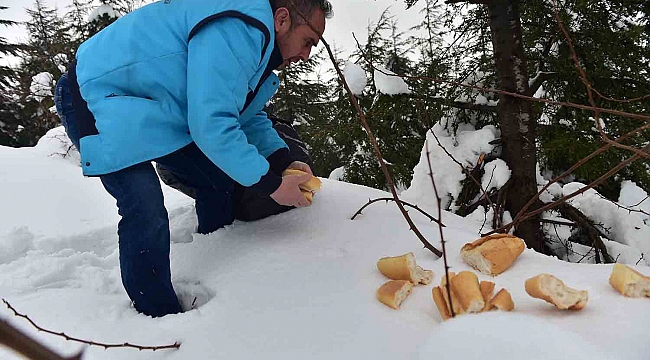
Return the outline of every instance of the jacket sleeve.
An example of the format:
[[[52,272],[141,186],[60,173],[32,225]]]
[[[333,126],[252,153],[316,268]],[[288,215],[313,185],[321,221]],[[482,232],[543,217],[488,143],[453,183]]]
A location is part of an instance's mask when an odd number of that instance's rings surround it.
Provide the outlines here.
[[[271,170],[278,174],[282,173],[292,161],[289,155],[289,148],[285,141],[280,137],[277,131],[273,128],[273,124],[264,111],[261,111],[241,127],[247,137],[249,142],[255,146],[262,155],[266,157],[271,166]]]
[[[188,46],[187,83],[188,115],[188,124],[193,140],[212,162],[241,185],[250,186],[262,194],[270,194],[278,188],[281,182],[281,177],[272,171],[267,160],[247,138],[239,123],[239,113],[243,107],[249,88],[248,84],[260,65],[263,46],[265,39],[261,31],[237,18],[225,17],[206,24],[190,39]]]

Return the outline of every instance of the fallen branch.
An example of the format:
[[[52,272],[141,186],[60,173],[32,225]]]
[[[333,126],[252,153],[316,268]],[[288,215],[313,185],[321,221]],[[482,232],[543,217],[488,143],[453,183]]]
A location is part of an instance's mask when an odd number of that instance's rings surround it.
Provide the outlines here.
[[[558,209],[561,215],[566,218],[573,221],[582,228],[587,230],[589,238],[596,254],[596,263],[600,263],[600,259],[598,255],[599,250],[603,255],[604,263],[613,263],[614,261],[612,257],[608,253],[607,249],[602,241],[601,236],[605,237],[599,229],[578,209],[565,202]]]
[[[81,339],[69,336],[62,332],[59,333],[39,326],[30,318],[26,315],[19,313],[4,299],[2,300],[9,309],[13,312],[15,316],[26,319],[33,327],[40,331],[53,335],[58,336],[70,341],[86,344],[86,345],[102,347],[105,349],[114,348],[134,348],[140,350],[151,350],[153,351],[165,349],[179,349],[181,344],[178,341],[171,345],[155,346],[144,346],[132,344],[127,342],[119,344],[110,344]]]
[[[370,200],[357,211],[351,218],[351,220],[355,220],[356,216],[361,215],[362,211],[367,207],[373,203],[380,201],[398,201],[393,198],[385,197]],[[435,222],[441,224],[440,221],[429,214],[416,205],[414,205],[402,200],[399,200],[405,205],[415,209],[425,216],[430,219],[431,222]],[[441,225],[444,227],[446,226],[442,223]]]

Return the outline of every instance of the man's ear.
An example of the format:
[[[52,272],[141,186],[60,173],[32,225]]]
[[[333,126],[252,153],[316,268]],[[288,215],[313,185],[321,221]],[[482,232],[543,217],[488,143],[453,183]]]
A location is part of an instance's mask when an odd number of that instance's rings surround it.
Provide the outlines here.
[[[283,35],[289,32],[291,28],[291,19],[290,14],[288,9],[284,7],[281,7],[275,10],[274,17],[274,22],[275,32],[280,35]]]

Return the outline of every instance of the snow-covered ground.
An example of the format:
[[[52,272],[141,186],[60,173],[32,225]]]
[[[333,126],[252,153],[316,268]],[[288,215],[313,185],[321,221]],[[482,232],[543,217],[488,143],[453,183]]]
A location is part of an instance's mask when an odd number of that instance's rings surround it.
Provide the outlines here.
[[[59,139],[45,139],[33,149],[0,148],[0,261],[0,296],[44,327],[74,336],[110,343],[128,342],[145,345],[161,345],[182,342],[180,349],[151,352],[123,349],[86,348],[84,359],[518,359],[650,359],[647,329],[650,322],[650,299],[627,299],[607,284],[612,265],[572,264],[526,250],[509,270],[493,279],[497,289],[504,287],[510,291],[516,307],[512,313],[497,312],[463,316],[443,323],[431,298],[431,286],[418,286],[397,311],[377,302],[374,291],[387,280],[376,269],[377,259],[413,251],[422,268],[435,270],[434,284],[438,283],[443,272],[442,261],[424,249],[413,235],[394,204],[377,203],[365,210],[363,215],[352,222],[349,217],[369,199],[387,195],[382,191],[326,179],[312,206],[251,223],[238,222],[209,235],[192,234],[196,221],[191,200],[168,188],[164,189],[172,226],[171,262],[174,285],[181,296],[198,291],[211,298],[196,310],[154,319],[135,313],[121,285],[118,264],[116,225],[118,218],[112,197],[106,194],[97,179],[83,179],[74,157],[64,159],[50,153],[62,151]],[[524,280],[545,271],[563,279],[568,286],[589,291],[589,302],[583,311],[561,311],[524,293]],[[475,238],[481,224],[444,212],[443,219],[452,271],[470,270],[459,258],[459,247]],[[35,330],[29,324],[2,307],[0,317],[63,354],[72,355],[83,346]],[[440,246],[437,227],[415,211],[410,212],[416,224],[435,246]],[[16,354],[0,348],[0,359],[18,359]],[[631,265],[640,272],[650,276],[650,267]],[[481,281],[489,278],[479,273]]]

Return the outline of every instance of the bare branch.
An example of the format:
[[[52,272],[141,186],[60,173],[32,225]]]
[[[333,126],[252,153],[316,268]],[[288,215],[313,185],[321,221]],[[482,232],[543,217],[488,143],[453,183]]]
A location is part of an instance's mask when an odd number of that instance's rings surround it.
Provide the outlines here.
[[[428,101],[432,101],[443,105],[460,109],[471,110],[486,112],[497,113],[497,106],[491,105],[482,105],[473,103],[458,101],[451,101],[447,99],[443,98],[431,97],[421,95],[413,94],[406,94],[402,96],[405,96],[414,99],[424,100]]]
[[[132,344],[127,342],[119,344],[110,344],[81,339],[69,336],[62,332],[58,333],[41,327],[38,325],[30,318],[26,315],[19,313],[4,299],[2,300],[9,309],[13,312],[15,316],[26,319],[30,324],[38,330],[56,336],[62,337],[66,340],[85,344],[92,346],[104,347],[104,349],[115,348],[134,348],[140,350],[151,350],[153,351],[165,349],[179,349],[181,344],[178,341],[171,345],[155,346],[144,346]]]
[[[353,221],[357,216],[361,214],[364,209],[373,203],[380,201],[397,201],[393,198],[383,197],[384,198],[379,198],[371,200],[369,199],[368,203],[367,203],[356,212],[351,218]],[[399,200],[405,205],[415,209],[427,217],[432,222],[440,223],[440,221],[429,214],[416,205],[414,205],[402,200]],[[443,228],[446,225],[442,224]]]
[[[439,229],[440,237],[443,253],[443,258],[445,270],[445,278],[447,282],[446,289],[448,300],[450,307],[451,316],[455,318],[455,312],[453,308],[453,304],[451,294],[451,284],[449,276],[449,268],[447,260],[445,244],[442,226],[442,222],[439,222]],[[431,163],[430,160],[430,154],[428,146],[428,141],[425,141],[425,148],[427,157],[427,161],[429,170],[429,176],[431,180],[436,198],[438,210],[438,215],[441,220],[442,215],[441,204],[441,199],[438,193],[435,181],[433,176]]]

